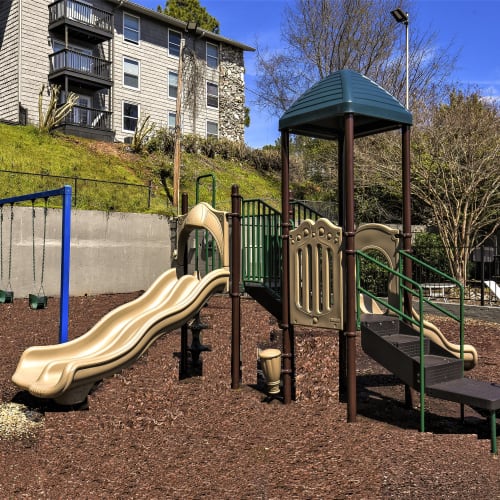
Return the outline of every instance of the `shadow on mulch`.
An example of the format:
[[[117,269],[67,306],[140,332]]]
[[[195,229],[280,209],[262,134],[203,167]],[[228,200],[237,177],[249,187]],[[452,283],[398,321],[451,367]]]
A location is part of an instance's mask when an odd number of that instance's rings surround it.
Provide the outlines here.
[[[41,414],[50,413],[64,413],[78,411],[87,411],[89,408],[88,399],[81,403],[70,405],[62,405],[57,403],[51,399],[44,399],[35,397],[27,391],[18,391],[11,400],[11,402],[23,405],[31,410]]]
[[[382,391],[389,387],[400,386],[401,382],[395,377],[391,375],[378,375],[361,375],[357,377],[358,389],[358,413],[364,417],[407,430],[420,430],[420,412],[418,408],[408,408],[404,402],[393,398]],[[437,434],[476,434],[479,439],[490,439],[490,431],[488,419],[479,416],[467,415],[463,422],[460,416],[456,417],[439,414],[427,409],[425,413],[425,431]],[[456,413],[460,415],[460,406],[456,404]]]

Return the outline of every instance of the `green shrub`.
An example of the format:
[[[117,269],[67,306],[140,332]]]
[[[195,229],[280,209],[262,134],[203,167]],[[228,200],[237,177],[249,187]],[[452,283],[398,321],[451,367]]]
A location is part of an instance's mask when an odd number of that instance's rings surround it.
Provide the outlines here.
[[[366,259],[360,258],[360,269],[357,270],[360,274],[360,283],[362,287],[380,297],[387,297],[388,284],[390,277],[389,272],[378,266],[374,263]],[[369,256],[386,265],[391,265],[385,259],[380,252],[373,250],[367,250],[366,252]]]
[[[435,268],[445,273],[449,273],[449,264],[445,253],[445,249],[439,234],[433,233],[428,233],[417,233],[415,236],[415,240],[413,246],[413,252],[414,256]]]

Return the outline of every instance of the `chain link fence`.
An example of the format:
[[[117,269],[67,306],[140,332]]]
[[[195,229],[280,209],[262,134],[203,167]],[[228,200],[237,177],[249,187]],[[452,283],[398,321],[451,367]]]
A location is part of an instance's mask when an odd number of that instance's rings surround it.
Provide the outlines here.
[[[44,191],[58,188],[63,184],[71,185],[73,193],[72,203],[74,209],[112,211],[143,212],[150,210],[153,193],[153,188],[151,180],[147,185],[122,182],[101,180],[86,178],[27,172],[0,169],[0,198],[24,193],[28,184],[30,192]],[[25,180],[28,175],[29,183]]]

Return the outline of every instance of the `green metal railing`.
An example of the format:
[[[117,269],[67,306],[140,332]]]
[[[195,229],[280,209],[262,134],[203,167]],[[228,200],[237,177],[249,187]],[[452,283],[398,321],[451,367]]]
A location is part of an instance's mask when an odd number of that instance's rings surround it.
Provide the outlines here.
[[[277,294],[280,294],[281,278],[282,220],[280,212],[262,200],[258,199],[242,200],[242,274],[243,282],[261,284],[269,288]],[[317,220],[323,216],[321,214],[304,203],[299,201],[292,201],[291,206],[291,222],[293,228],[297,226],[305,219]]]
[[[462,283],[407,252],[400,249],[399,253],[400,255],[409,259],[415,264],[426,270],[431,272],[455,286],[459,290],[458,305],[458,314],[455,314],[449,310],[434,302],[424,295],[423,302],[432,308],[455,321],[459,323],[459,335],[460,357],[463,361],[464,357],[464,313],[465,291]],[[400,272],[402,272],[403,263],[403,259],[399,258]]]
[[[301,201],[293,201],[290,203],[291,207],[291,215],[290,222],[292,223],[292,227],[298,227],[303,220],[310,219],[314,221],[318,220],[320,218],[324,217],[321,213]]]
[[[280,289],[281,279],[282,218],[281,213],[268,204],[258,199],[242,200],[242,217],[241,221],[242,239],[242,276],[243,282],[259,283],[278,293]]]
[[[207,230],[195,230],[195,269],[203,275],[207,274],[211,271],[222,267],[222,259],[212,234]],[[214,209],[216,205],[216,180],[213,173],[201,175],[196,178],[196,183],[195,200],[196,204],[200,203],[200,193],[201,181],[204,179],[210,179],[211,205]]]
[[[423,286],[402,272],[402,259],[400,259],[400,270],[396,270],[390,267],[364,252],[357,250],[356,255],[357,324],[359,329],[361,312],[360,303],[360,294],[364,294],[396,315],[400,319],[414,325],[418,328],[420,339],[420,431],[425,433],[425,367],[424,363],[425,345],[424,304],[428,305],[460,323],[460,358],[464,360],[464,326],[463,303],[463,286],[457,281],[422,261],[401,250],[399,254],[408,257],[415,263],[430,269],[445,278],[455,283],[460,288],[460,312],[457,316],[425,297]],[[400,300],[397,307],[361,286],[361,263],[362,259],[367,261],[399,279],[399,294]],[[402,298],[405,291],[418,299],[418,320],[411,315],[406,314],[403,309]]]

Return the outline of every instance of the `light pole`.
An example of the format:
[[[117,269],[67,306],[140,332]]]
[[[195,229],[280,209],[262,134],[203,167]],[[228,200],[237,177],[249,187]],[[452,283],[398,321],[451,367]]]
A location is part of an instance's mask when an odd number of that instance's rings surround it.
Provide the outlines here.
[[[392,16],[393,16],[397,23],[401,23],[405,25],[406,43],[406,108],[409,109],[409,13],[405,12],[400,8],[391,11]]]

